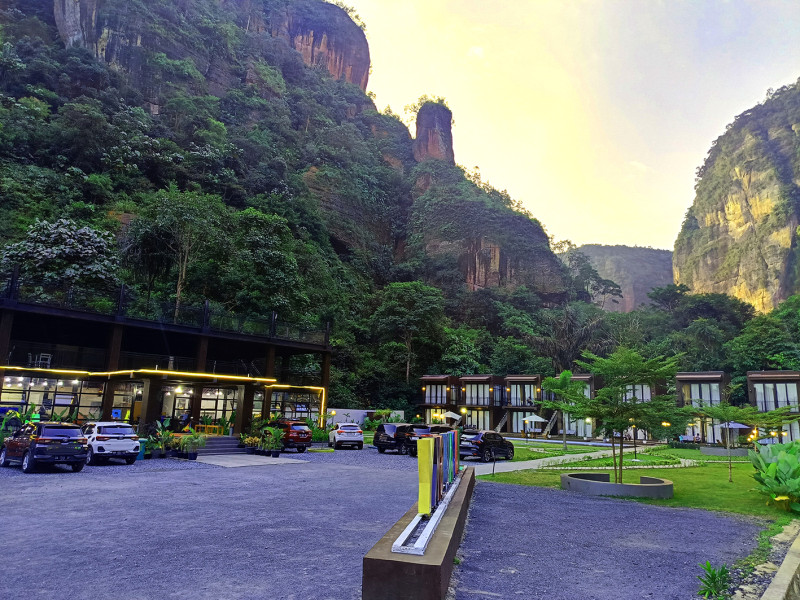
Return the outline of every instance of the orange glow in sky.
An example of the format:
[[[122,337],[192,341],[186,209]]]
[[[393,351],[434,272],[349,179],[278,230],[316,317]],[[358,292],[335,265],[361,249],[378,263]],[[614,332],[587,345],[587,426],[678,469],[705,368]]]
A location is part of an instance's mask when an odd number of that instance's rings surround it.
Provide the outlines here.
[[[453,132],[456,162],[470,170],[478,166],[482,178],[524,204],[556,240],[569,239],[576,243],[626,244],[671,249],[685,213],[693,200],[694,175],[711,145],[735,116],[764,99],[767,89],[790,84],[800,76],[800,3],[793,0],[726,1],[586,0],[346,0],[366,24],[372,62],[368,91],[374,92],[379,110],[389,105],[398,114],[424,94],[444,97],[455,115]]]

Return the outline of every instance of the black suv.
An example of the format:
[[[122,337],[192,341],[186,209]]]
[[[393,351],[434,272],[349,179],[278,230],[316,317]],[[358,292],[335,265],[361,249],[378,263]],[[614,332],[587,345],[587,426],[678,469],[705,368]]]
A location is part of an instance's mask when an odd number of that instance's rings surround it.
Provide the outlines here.
[[[462,435],[460,445],[459,453],[461,458],[470,457],[477,457],[483,462],[490,462],[494,458],[502,456],[509,460],[513,459],[514,455],[514,447],[512,443],[506,440],[498,433],[488,430],[465,430]]]
[[[0,466],[6,467],[12,462],[20,462],[25,473],[34,472],[37,464],[69,464],[75,473],[82,470],[86,460],[88,450],[87,439],[83,434],[79,426],[70,423],[54,422],[27,423],[12,436],[6,439],[0,453]]]
[[[379,453],[384,453],[387,449],[396,450],[402,454],[406,454],[406,448],[404,443],[402,442],[404,429],[411,427],[411,425],[402,423],[381,423],[378,427],[374,435],[373,441],[373,445],[377,447]],[[397,437],[398,430],[400,430],[400,438]]]
[[[435,424],[430,425],[423,425],[415,426],[413,434],[405,436],[405,442],[409,455],[413,457],[417,457],[417,439],[425,437],[429,437],[443,433],[451,432],[455,429],[449,425]],[[417,428],[425,428],[422,430]]]

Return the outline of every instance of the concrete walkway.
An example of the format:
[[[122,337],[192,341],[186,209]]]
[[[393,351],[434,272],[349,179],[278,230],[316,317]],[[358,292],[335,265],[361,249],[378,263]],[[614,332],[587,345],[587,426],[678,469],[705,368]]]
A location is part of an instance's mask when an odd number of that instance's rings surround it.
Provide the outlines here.
[[[222,467],[247,467],[254,466],[277,465],[303,464],[309,462],[303,460],[284,458],[274,458],[260,455],[238,454],[223,454],[219,455],[210,455],[198,456],[197,462],[214,465]]]
[[[577,454],[569,454],[560,456],[524,461],[513,462],[505,460],[498,460],[494,465],[491,463],[480,463],[475,466],[475,475],[485,475],[493,473],[491,472],[500,473],[531,469],[535,469],[588,459],[603,458],[612,455],[612,450],[601,450],[597,451]],[[468,464],[472,466],[473,461],[462,461],[464,465]]]

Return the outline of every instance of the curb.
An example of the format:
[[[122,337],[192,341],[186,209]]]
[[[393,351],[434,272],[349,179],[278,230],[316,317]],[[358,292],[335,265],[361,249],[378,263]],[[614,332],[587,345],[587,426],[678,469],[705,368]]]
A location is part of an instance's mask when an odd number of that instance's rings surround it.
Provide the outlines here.
[[[800,599],[800,534],[798,534],[788,551],[785,557],[768,588],[761,597],[761,600],[795,600]]]

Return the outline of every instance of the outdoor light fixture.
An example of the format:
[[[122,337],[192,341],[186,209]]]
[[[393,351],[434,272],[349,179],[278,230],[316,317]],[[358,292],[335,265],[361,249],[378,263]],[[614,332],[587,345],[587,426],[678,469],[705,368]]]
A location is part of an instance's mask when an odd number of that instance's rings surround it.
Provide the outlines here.
[[[775,431],[771,431],[770,433],[773,437],[777,437],[777,432]]]
[[[511,390],[510,386],[509,388],[508,386],[506,389],[507,392],[510,392]]]
[[[73,385],[77,385],[81,382],[80,381],[76,379],[77,380],[73,380],[72,383]]]
[[[423,392],[426,391],[426,387],[424,386],[423,385],[421,389]]]
[[[490,387],[490,391],[494,391],[494,387]]]
[[[465,408],[461,408],[460,412],[463,414],[466,414],[467,413],[467,409]]]
[[[461,389],[462,392],[465,392],[466,390],[465,386],[464,388],[463,386]]]
[[[664,427],[670,427],[672,423],[665,421],[660,424]]]
[[[447,388],[446,386],[446,391],[448,391],[448,393],[451,389],[449,386]]]
[[[58,386],[63,386],[64,384],[64,382],[62,381],[58,381]]]
[[[182,390],[181,386],[177,386],[175,389],[175,392],[178,393],[182,393],[183,390]]]
[[[590,417],[586,417],[588,418],[585,418],[585,423],[590,424],[591,424],[592,420]]]

